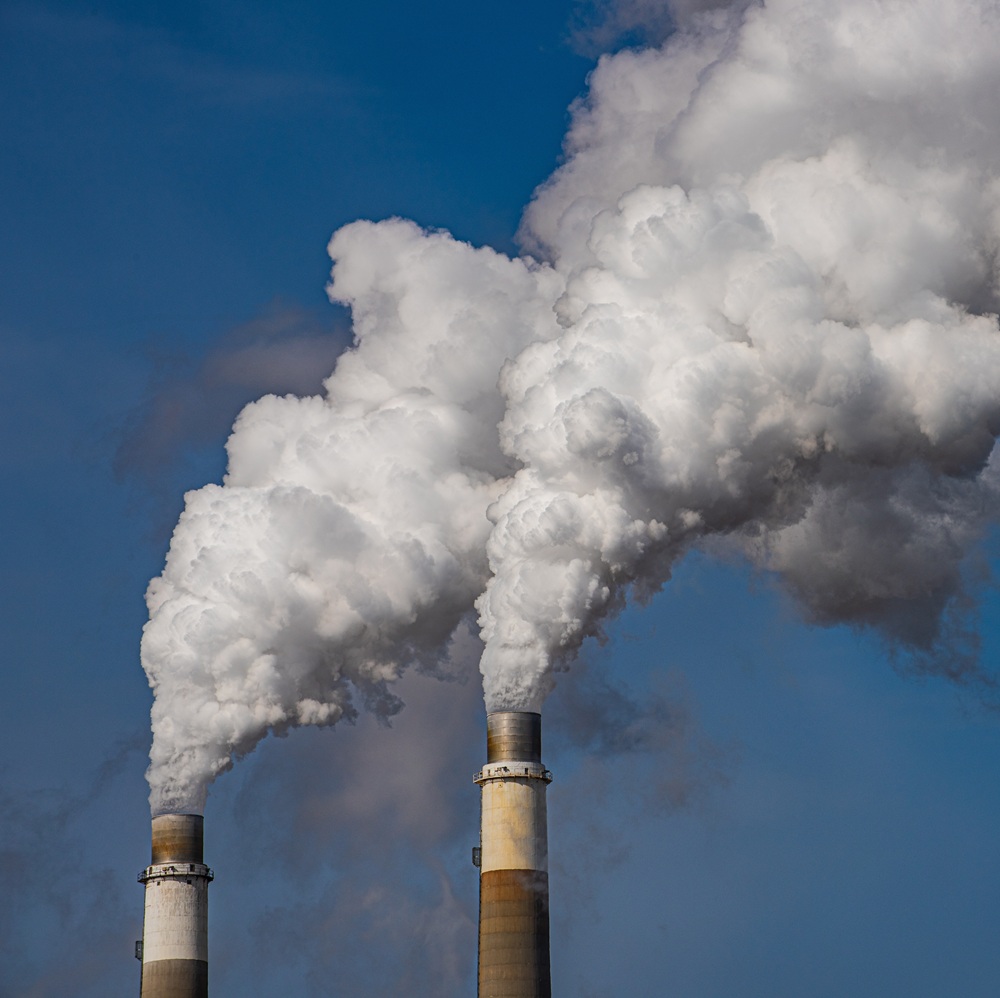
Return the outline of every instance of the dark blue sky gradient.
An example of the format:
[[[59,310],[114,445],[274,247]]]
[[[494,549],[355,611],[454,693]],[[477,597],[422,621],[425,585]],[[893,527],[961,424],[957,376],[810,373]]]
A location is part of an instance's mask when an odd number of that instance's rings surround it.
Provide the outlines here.
[[[326,303],[327,239],[344,222],[398,214],[510,252],[522,207],[557,163],[568,114],[591,65],[567,41],[575,6],[567,0],[479,4],[130,2],[0,4],[0,412],[3,670],[0,674],[0,908],[0,996],[103,998],[139,992],[132,943],[141,934],[142,889],[134,880],[149,854],[145,769],[150,695],[137,658],[146,582],[159,571],[184,490],[221,478],[227,428],[242,403],[265,391],[314,390],[348,337],[343,313]],[[650,606],[630,610],[562,683],[547,709],[545,760],[557,777],[550,790],[554,978],[556,995],[697,998],[992,998],[1000,991],[998,823],[1000,726],[995,711],[941,681],[900,676],[871,637],[804,626],[765,580],[697,555]],[[208,859],[218,874],[211,893],[213,996],[473,995],[476,875],[468,860],[479,812],[471,775],[482,761],[481,700],[474,675],[467,684],[407,680],[408,707],[389,731],[372,722],[270,740],[218,782],[208,801]],[[987,665],[1000,647],[997,594],[987,590],[981,616]],[[425,769],[435,731],[449,729],[449,758]],[[387,806],[385,789],[399,786],[399,806]]]

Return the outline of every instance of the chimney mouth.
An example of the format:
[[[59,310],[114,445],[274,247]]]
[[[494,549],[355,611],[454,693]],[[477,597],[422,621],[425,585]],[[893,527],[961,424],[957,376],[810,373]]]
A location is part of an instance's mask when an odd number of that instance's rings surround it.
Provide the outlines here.
[[[204,817],[198,814],[163,814],[152,818],[152,864],[179,863],[189,863],[204,864]]]
[[[541,713],[522,711],[496,711],[487,714],[487,763],[504,762],[520,762],[541,763]]]

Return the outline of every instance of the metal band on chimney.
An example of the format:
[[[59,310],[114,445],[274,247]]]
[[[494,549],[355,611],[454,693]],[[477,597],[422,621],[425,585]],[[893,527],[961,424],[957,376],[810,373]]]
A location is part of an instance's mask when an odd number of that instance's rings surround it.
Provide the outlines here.
[[[479,998],[551,998],[550,978],[546,811],[545,790],[552,776],[541,763],[541,715],[530,712],[494,712],[487,716],[487,764],[474,780],[482,789],[480,860]]]
[[[152,863],[138,878],[146,887],[143,932],[141,998],[208,998],[208,886],[214,875],[203,862],[203,816],[191,814],[168,814],[155,817],[152,822]]]

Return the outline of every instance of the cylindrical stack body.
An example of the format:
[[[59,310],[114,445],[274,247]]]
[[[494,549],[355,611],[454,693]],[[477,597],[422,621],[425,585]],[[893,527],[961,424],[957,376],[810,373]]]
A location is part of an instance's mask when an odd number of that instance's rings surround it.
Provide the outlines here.
[[[208,886],[214,874],[203,862],[203,816],[194,814],[166,814],[152,818],[152,863],[138,878],[145,886],[145,904],[143,934],[141,998],[206,998],[208,991]]]
[[[538,713],[506,711],[488,714],[488,762],[474,780],[482,789],[480,856],[479,998],[551,998],[549,949],[548,860],[546,821],[546,788],[552,777],[541,763],[541,719]]]

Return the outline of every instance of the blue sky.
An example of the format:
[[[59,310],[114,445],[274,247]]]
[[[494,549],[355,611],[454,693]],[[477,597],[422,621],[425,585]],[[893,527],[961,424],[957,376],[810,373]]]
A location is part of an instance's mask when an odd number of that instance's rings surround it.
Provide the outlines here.
[[[365,5],[184,3],[5,3],[0,8],[0,405],[4,665],[0,690],[5,912],[0,915],[0,995],[92,997],[137,990],[142,889],[135,881],[150,846],[144,773],[151,696],[137,658],[147,580],[159,572],[184,491],[222,477],[227,428],[243,403],[266,391],[314,391],[349,337],[346,314],[326,302],[329,234],[352,219],[399,215],[511,253],[521,210],[558,161],[570,103],[583,93],[592,63],[569,38],[580,9],[570,2],[409,5],[382,0]],[[994,710],[942,680],[901,675],[870,635],[806,627],[765,577],[697,554],[648,606],[629,610],[561,683],[546,713],[545,760],[557,777],[550,790],[554,991],[558,994],[769,998],[993,996],[1000,981],[997,917],[1000,728]],[[388,731],[365,717],[356,726],[273,738],[216,783],[206,811],[207,857],[218,876],[211,890],[213,995],[460,995],[474,990],[476,875],[469,861],[479,810],[471,775],[482,761],[481,695],[474,675],[463,684],[406,679],[407,708]],[[998,650],[995,593],[985,590],[980,617],[987,665]]]

